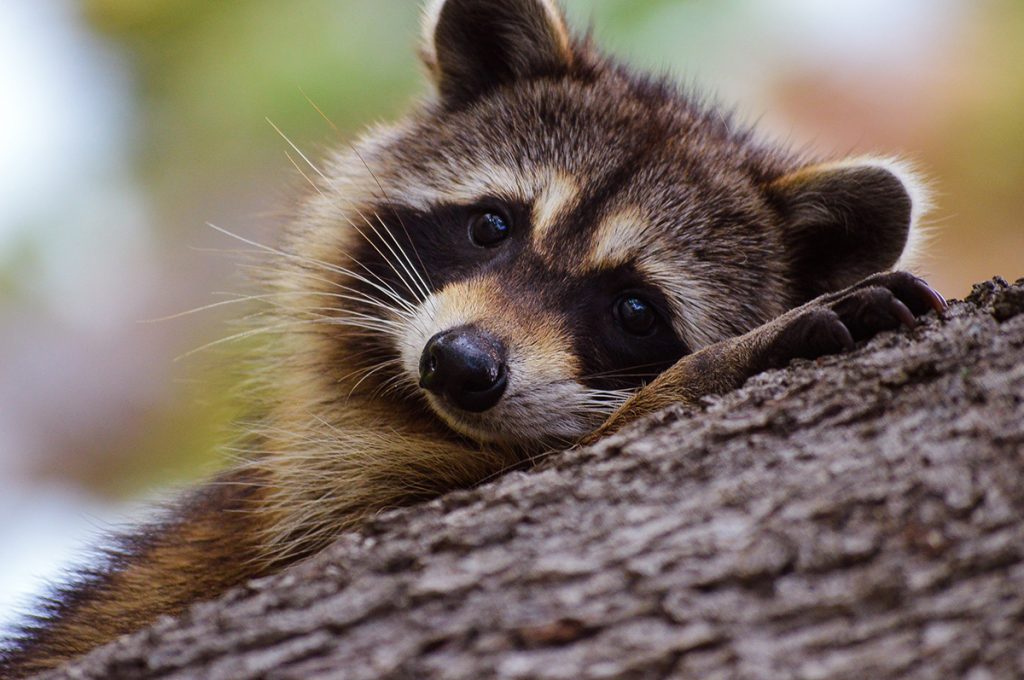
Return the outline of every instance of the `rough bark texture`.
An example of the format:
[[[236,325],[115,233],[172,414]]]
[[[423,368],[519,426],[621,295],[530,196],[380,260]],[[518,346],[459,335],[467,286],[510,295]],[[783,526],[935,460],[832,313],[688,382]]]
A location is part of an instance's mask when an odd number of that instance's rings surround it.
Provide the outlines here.
[[[697,411],[672,410],[588,449],[556,455],[538,468],[418,507],[384,514],[313,559],[100,649],[51,678],[320,678],[656,678],[1012,678],[1024,673],[1024,287],[996,281],[977,286],[966,303],[954,303],[943,322],[932,317],[912,334],[883,334],[855,353],[767,373]]]

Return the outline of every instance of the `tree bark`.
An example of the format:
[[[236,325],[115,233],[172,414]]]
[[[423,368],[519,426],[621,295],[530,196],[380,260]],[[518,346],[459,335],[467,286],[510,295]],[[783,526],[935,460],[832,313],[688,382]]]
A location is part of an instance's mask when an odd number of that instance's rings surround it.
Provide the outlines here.
[[[46,677],[55,678],[567,678],[1024,678],[1024,280],[1010,287],[999,279],[978,285],[965,302],[953,302],[943,321],[931,315],[912,333],[885,333],[851,354],[806,362],[757,376],[736,392],[708,401],[699,410],[670,409],[590,448],[552,455],[536,467],[417,507],[386,512],[308,561],[125,637]]]

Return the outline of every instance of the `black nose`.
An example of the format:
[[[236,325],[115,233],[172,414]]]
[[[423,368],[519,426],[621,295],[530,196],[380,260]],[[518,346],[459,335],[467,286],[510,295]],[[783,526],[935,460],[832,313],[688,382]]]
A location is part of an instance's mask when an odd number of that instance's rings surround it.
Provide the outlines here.
[[[429,340],[422,353],[419,367],[421,387],[446,399],[458,408],[475,413],[486,411],[498,403],[507,386],[506,352],[503,345],[497,338],[472,326],[463,326],[439,333]]]

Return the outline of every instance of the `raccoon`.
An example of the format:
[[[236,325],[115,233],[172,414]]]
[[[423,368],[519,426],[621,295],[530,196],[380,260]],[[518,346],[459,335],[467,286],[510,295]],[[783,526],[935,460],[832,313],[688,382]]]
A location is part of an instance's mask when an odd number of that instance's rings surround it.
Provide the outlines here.
[[[730,391],[758,372],[799,359],[841,352],[882,331],[914,326],[918,316],[945,308],[943,298],[919,278],[893,269],[911,246],[926,199],[922,185],[904,162],[880,159],[824,160],[759,141],[751,130],[665,80],[634,73],[570,32],[556,0],[435,0],[424,11],[422,56],[434,93],[396,124],[378,127],[306,171],[310,185],[277,247],[256,245],[273,264],[262,297],[272,303],[265,328],[276,332],[257,357],[262,366],[242,444],[248,459],[182,499],[163,519],[115,540],[104,565],[60,589],[6,655],[6,674],[19,675],[50,668],[156,619],[313,554],[372,514],[480,483],[548,452],[595,440],[671,403],[694,405],[704,396]]]

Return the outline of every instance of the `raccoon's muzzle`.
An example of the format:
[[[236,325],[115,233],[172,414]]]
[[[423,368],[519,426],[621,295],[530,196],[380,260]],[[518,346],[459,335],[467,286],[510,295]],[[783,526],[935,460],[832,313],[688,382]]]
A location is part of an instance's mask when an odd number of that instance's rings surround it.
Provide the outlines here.
[[[494,336],[474,326],[462,326],[438,333],[428,341],[422,353],[419,366],[420,387],[443,398],[456,407],[469,412],[480,413],[492,408],[499,402],[507,387],[507,359],[505,345]]]

